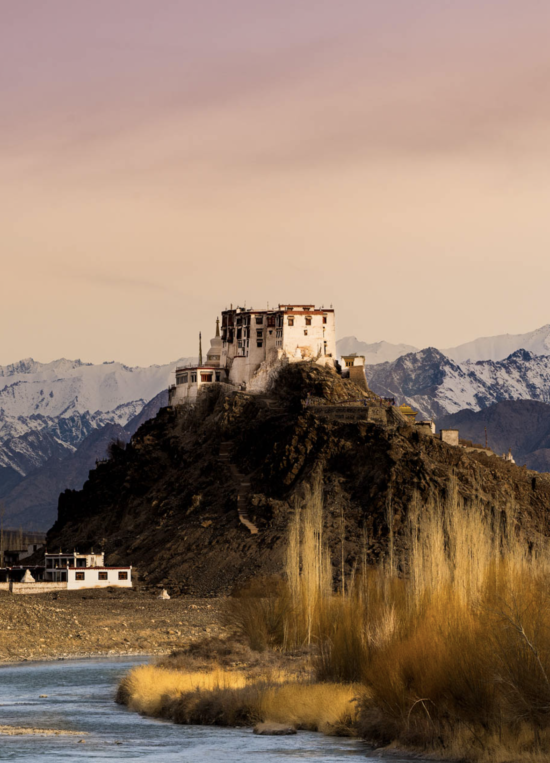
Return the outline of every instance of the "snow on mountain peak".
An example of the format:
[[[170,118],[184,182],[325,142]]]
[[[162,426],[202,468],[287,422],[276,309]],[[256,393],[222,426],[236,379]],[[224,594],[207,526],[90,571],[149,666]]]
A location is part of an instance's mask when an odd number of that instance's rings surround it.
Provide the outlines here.
[[[519,349],[530,351],[535,355],[550,355],[550,323],[533,331],[523,334],[507,334],[491,337],[482,337],[470,342],[451,348],[442,350],[447,356],[459,362],[463,362],[468,360],[475,361],[491,360],[496,361],[504,360]]]
[[[354,354],[365,355],[365,365],[370,365],[393,361],[403,355],[413,352],[417,352],[418,348],[405,344],[392,344],[385,341],[381,341],[370,344],[359,340],[354,336],[349,336],[341,339],[337,342],[337,351],[340,358],[343,355]]]

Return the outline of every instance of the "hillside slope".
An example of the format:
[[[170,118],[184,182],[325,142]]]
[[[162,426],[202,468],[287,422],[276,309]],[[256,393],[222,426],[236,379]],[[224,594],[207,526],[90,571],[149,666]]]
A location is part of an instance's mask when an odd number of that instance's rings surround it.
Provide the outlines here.
[[[510,447],[517,463],[527,464],[528,468],[544,472],[550,472],[550,405],[532,400],[519,400],[515,401],[504,401],[477,412],[467,410],[437,419],[438,428],[459,428],[461,437],[484,444],[486,430],[489,446],[498,454],[506,453]]]
[[[418,433],[390,409],[389,427],[363,421],[327,420],[316,408],[301,405],[308,394],[331,402],[359,396],[359,390],[334,372],[308,364],[294,364],[284,369],[270,398],[211,389],[195,409],[162,409],[156,418],[142,425],[128,446],[115,451],[111,460],[95,469],[81,491],[66,491],[60,498],[58,520],[47,537],[50,546],[104,547],[110,564],[129,563],[136,565],[143,580],[153,584],[168,586],[172,592],[220,593],[256,574],[270,574],[281,570],[288,522],[293,512],[307,501],[316,480],[321,480],[325,510],[325,538],[337,561],[341,559],[344,533],[344,560],[348,572],[366,550],[371,561],[379,560],[387,545],[389,510],[397,547],[401,544],[408,508],[417,494],[445,499],[452,479],[456,479],[461,496],[493,511],[514,502],[527,529],[549,531],[550,483],[545,475],[534,479],[525,471],[486,456],[473,456]],[[237,494],[259,532],[253,535],[239,520]]]

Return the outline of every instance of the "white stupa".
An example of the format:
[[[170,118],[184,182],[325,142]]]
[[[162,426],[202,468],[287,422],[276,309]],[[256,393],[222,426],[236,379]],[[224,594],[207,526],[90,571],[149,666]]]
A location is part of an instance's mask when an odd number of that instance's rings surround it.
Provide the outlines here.
[[[220,336],[219,319],[218,317],[216,320],[216,336],[210,341],[211,346],[207,353],[207,361],[206,365],[210,367],[219,367],[222,351],[223,343]]]

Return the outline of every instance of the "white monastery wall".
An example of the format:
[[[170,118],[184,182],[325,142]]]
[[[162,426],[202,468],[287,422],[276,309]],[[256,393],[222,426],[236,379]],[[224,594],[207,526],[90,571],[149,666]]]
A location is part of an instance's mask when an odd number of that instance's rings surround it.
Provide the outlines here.
[[[81,569],[67,569],[67,582],[66,586],[68,590],[76,590],[86,588],[93,588],[113,586],[120,587],[132,587],[131,568],[85,568]],[[121,575],[126,574],[126,579],[121,579]]]

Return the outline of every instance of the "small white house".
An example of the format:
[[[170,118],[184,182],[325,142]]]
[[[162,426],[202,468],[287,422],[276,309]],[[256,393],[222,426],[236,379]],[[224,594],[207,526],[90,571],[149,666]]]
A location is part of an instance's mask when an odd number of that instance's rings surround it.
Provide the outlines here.
[[[118,567],[105,567],[104,553],[81,554],[75,551],[71,553],[60,552],[56,554],[45,553],[45,564],[44,581],[66,584],[69,590],[112,586],[123,587],[132,587],[132,566]]]
[[[84,568],[72,567],[67,569],[67,589],[71,590],[87,588],[92,588],[112,586],[121,587],[132,587],[131,571],[132,567],[92,567]]]

